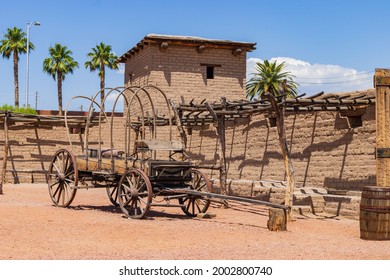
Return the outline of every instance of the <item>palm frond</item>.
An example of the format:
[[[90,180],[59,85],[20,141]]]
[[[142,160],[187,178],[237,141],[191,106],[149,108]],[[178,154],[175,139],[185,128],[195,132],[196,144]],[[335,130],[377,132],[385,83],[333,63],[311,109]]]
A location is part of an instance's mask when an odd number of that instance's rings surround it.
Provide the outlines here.
[[[91,49],[93,50],[87,54],[89,60],[84,63],[85,68],[89,68],[91,72],[98,71],[98,75],[104,80],[105,67],[108,67],[110,69],[118,69],[117,56],[112,52],[112,47],[101,42]]]
[[[52,76],[56,80],[57,73],[60,71],[61,75],[63,81],[68,73],[73,73],[74,69],[79,67],[78,62],[73,59],[71,55],[73,54],[67,47],[57,43],[53,46],[55,47],[50,47],[49,50],[50,57],[46,58],[43,63],[43,71]]]
[[[265,93],[269,93],[275,95],[273,96],[278,96],[284,89],[289,97],[297,96],[298,92],[297,86],[299,85],[293,80],[294,76],[289,72],[282,72],[285,66],[285,62],[278,64],[277,61],[271,63],[267,59],[263,63],[257,62],[255,68],[256,72],[254,73],[252,78],[247,82],[246,89],[246,93],[247,97],[251,100],[255,98],[261,98]],[[281,88],[281,84],[285,83],[285,89]]]

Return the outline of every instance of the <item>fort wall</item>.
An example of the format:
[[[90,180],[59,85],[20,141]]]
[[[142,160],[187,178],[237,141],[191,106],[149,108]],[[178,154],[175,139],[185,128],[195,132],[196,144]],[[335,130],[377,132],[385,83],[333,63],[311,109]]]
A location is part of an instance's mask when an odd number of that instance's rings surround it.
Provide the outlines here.
[[[341,191],[359,191],[364,186],[375,185],[375,109],[372,105],[362,117],[362,127],[349,128],[347,117],[343,118],[336,112],[313,112],[290,114],[286,116],[286,131],[293,160],[297,185],[303,187],[318,187]],[[271,127],[265,115],[257,115],[250,118],[242,118],[226,122],[226,151],[228,178],[234,180],[284,180],[284,168],[277,136],[276,127]],[[7,182],[44,182],[43,170],[47,170],[51,158],[58,149],[69,147],[65,125],[43,125],[27,123],[10,123],[9,128],[9,155],[7,169]],[[187,152],[192,161],[201,165],[218,165],[218,143],[215,127],[211,124],[203,126],[196,126],[186,129],[188,135]],[[117,117],[114,122],[114,148],[124,150],[124,127],[123,118]],[[84,141],[84,134],[71,134],[74,153],[81,153],[81,145]],[[98,147],[98,127],[90,127],[89,147]],[[110,147],[109,128],[106,123],[102,128],[102,147]],[[0,123],[0,159],[3,160],[4,140],[4,125]],[[218,178],[218,171],[214,170],[208,173],[213,178]]]

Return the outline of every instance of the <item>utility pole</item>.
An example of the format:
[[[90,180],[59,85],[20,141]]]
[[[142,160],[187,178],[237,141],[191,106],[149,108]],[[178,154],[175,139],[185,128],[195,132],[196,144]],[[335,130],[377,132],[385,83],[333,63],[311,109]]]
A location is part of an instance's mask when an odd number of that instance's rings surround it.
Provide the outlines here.
[[[27,108],[29,104],[28,100],[29,88],[29,64],[30,40],[30,29],[31,25],[40,26],[40,23],[36,21],[32,21],[34,22],[28,22],[27,25],[27,50],[26,55],[27,53],[26,64],[26,95],[25,93],[26,102],[25,107]]]
[[[37,110],[38,100],[38,91],[36,91],[35,96],[35,110]]]

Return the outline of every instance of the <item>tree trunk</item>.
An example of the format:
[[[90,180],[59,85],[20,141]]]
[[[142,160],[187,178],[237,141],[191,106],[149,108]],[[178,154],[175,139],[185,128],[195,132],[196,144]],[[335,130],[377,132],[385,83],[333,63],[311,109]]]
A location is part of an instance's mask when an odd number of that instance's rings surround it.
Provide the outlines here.
[[[101,110],[104,111],[104,102],[103,102],[105,95],[104,88],[105,90],[105,71],[104,64],[102,64],[101,67],[100,83],[101,101]]]
[[[295,186],[294,175],[294,171],[293,164],[288,146],[284,122],[285,111],[285,107],[278,105],[276,100],[273,95],[269,94],[267,97],[273,108],[276,116],[278,136],[279,144],[281,148],[285,169],[287,185],[286,189],[285,198],[285,205],[289,207],[288,216],[288,220],[292,221],[292,217],[293,195]]]
[[[57,80],[58,96],[58,106],[59,114],[61,117],[63,113],[62,106],[62,73],[63,72],[59,71],[57,73]]]
[[[8,139],[8,112],[6,112],[4,119],[4,135],[5,139],[4,144],[4,150],[2,168],[1,178],[0,187],[0,195],[4,194],[3,193],[3,186],[5,182],[6,176],[6,172],[8,157],[9,142]]]
[[[18,52],[16,51],[14,51],[13,55],[14,79],[14,97],[15,107],[18,108],[19,108],[19,90],[18,73]],[[27,107],[27,104],[26,105]]]

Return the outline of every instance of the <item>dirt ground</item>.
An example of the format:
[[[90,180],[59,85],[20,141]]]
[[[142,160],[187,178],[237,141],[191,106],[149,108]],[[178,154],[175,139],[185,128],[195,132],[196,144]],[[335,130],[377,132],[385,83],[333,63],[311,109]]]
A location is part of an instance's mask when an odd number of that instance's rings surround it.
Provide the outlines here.
[[[390,260],[390,241],[367,241],[360,239],[359,221],[344,219],[337,217],[324,218],[295,215],[294,220],[288,224],[288,230],[284,232],[272,232],[267,229],[268,208],[234,203],[232,208],[224,209],[213,205],[207,212],[217,214],[213,219],[187,218],[180,208],[154,207],[145,220],[126,219],[120,210],[111,205],[104,189],[79,190],[70,208],[54,208],[45,184],[4,185],[4,195],[0,195],[0,260],[20,259],[27,260],[55,260],[82,259],[120,260],[183,259],[216,260],[231,259],[306,260],[375,259]]]

